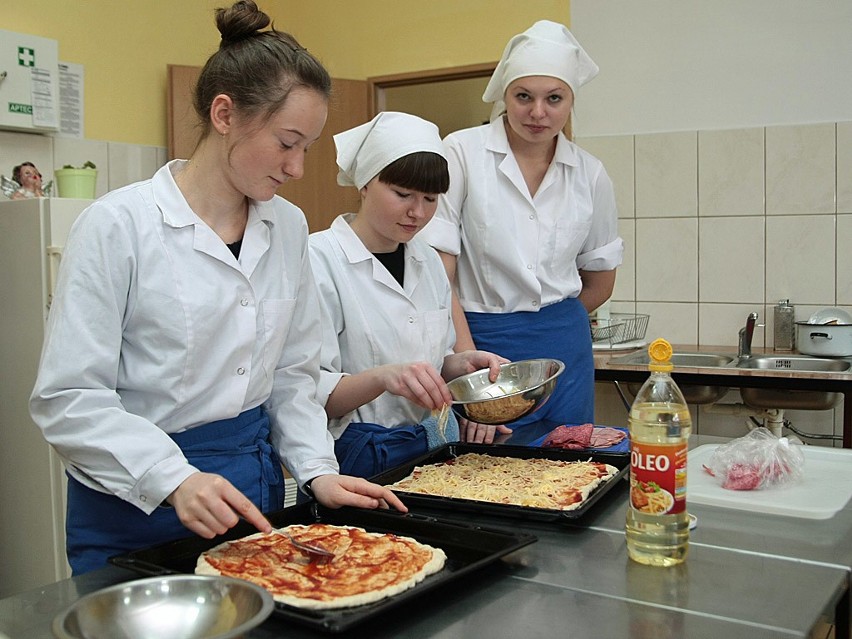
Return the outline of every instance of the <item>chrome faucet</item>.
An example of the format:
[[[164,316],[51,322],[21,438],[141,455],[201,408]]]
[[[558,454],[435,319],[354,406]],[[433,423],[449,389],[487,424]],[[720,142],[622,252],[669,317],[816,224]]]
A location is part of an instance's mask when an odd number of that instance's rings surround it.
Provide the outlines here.
[[[739,330],[738,355],[739,358],[746,358],[751,357],[751,347],[755,327],[764,326],[757,324],[758,312],[753,312],[748,315],[745,326]]]

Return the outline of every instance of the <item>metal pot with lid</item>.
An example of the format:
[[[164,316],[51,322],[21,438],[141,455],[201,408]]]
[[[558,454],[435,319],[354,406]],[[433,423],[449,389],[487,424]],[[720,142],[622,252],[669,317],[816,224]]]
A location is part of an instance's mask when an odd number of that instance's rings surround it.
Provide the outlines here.
[[[840,308],[827,308],[814,313],[806,322],[800,321],[796,322],[797,332],[796,338],[797,350],[802,354],[825,357],[843,357],[852,356],[852,315]]]

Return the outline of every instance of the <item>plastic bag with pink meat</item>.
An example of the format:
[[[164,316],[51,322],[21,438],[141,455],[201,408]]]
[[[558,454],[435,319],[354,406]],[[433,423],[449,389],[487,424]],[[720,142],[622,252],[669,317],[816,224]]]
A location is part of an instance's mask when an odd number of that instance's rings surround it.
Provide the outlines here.
[[[737,490],[752,490],[781,485],[799,480],[804,474],[804,457],[801,447],[801,442],[784,437],[778,438],[765,427],[754,428],[748,435],[718,446],[704,468],[710,474],[726,489]]]

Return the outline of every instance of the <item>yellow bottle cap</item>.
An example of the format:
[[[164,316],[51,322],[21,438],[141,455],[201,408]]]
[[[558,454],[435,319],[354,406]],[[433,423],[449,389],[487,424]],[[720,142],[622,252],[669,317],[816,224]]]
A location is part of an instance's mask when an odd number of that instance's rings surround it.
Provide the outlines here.
[[[666,372],[672,370],[673,366],[670,361],[673,351],[671,344],[666,340],[662,338],[658,338],[651,343],[648,348],[648,352],[650,360],[649,366],[649,370],[654,371]]]

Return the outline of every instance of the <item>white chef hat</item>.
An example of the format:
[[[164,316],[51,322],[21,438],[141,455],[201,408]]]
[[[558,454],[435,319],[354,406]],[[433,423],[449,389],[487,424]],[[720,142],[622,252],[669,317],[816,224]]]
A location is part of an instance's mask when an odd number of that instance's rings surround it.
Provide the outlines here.
[[[599,68],[580,45],[578,41],[564,25],[546,20],[537,22],[526,31],[513,37],[505,47],[502,57],[490,79],[482,98],[485,103],[494,102],[491,117],[492,121],[505,111],[504,95],[508,85],[519,78],[536,75],[555,77],[569,85],[576,96],[578,89],[597,75]]]
[[[382,112],[366,123],[333,136],[337,152],[337,163],[339,167],[337,182],[343,186],[356,186],[359,190],[390,164],[407,155],[418,152],[433,152],[445,158],[445,152],[438,127],[431,122],[410,114],[398,112]]]

